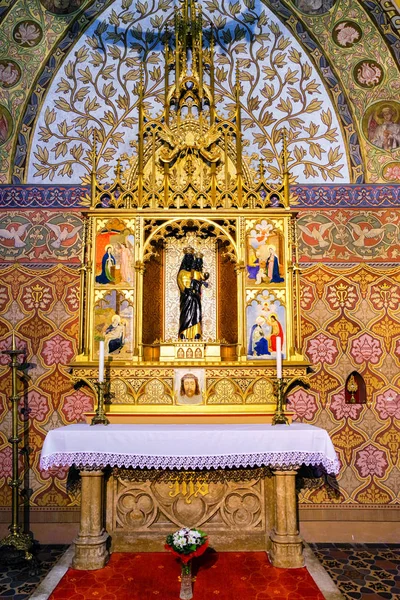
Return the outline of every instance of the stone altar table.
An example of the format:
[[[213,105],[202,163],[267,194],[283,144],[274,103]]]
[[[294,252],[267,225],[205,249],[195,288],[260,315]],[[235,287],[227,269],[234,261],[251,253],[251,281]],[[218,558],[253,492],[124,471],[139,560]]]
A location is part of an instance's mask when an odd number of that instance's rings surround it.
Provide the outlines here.
[[[47,469],[57,466],[76,466],[80,471],[82,490],[80,530],[75,542],[74,569],[101,569],[107,562],[110,536],[113,551],[154,551],[161,547],[166,535],[183,525],[202,527],[206,530],[214,547],[221,550],[267,550],[274,566],[286,568],[303,567],[302,541],[298,531],[295,479],[297,469],[303,464],[324,467],[330,474],[339,472],[339,462],[327,431],[310,425],[296,423],[291,425],[246,424],[168,425],[151,424],[129,425],[117,424],[92,426],[85,424],[70,425],[50,431],[46,437],[41,456],[41,468]]]

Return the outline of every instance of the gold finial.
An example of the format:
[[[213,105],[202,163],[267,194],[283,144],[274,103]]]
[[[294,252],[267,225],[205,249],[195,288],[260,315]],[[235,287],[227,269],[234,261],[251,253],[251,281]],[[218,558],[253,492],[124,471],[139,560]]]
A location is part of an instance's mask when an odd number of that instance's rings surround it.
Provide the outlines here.
[[[121,171],[121,161],[120,157],[118,157],[115,168],[115,174],[117,179],[121,178],[120,177]]]
[[[143,63],[140,64],[139,75],[139,95],[142,99],[143,94],[144,84],[144,70]]]
[[[12,350],[14,350],[15,352],[16,348],[15,332],[16,331],[12,330]]]
[[[97,156],[97,130],[93,128],[92,148],[92,171],[94,172],[96,168]]]
[[[237,95],[239,98],[240,92],[240,73],[239,64],[237,60],[236,62],[235,79],[235,83]]]

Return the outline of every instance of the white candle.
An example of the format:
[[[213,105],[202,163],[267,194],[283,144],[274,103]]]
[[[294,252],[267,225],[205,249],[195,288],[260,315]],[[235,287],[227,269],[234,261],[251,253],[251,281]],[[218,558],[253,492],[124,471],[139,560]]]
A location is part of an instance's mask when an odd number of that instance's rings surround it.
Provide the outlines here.
[[[104,341],[100,341],[99,344],[99,382],[104,382]]]
[[[280,379],[282,378],[282,342],[281,337],[278,336],[276,339],[276,360],[277,374],[277,378]]]

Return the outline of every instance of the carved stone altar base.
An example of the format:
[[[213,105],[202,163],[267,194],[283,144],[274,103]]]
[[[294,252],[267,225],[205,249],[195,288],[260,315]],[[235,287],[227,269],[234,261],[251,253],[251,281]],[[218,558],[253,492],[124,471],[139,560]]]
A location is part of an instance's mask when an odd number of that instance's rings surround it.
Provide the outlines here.
[[[272,564],[277,567],[286,568],[299,568],[304,566],[303,547],[302,541],[299,535],[297,516],[297,508],[295,484],[296,470],[274,470],[275,493],[274,495],[275,503],[275,525],[270,535],[271,545],[269,556]]]
[[[80,532],[75,541],[75,555],[72,567],[82,570],[92,570],[104,567],[108,559],[108,539],[112,550],[121,552],[156,551],[162,549],[166,535],[181,526],[200,527],[207,531],[213,547],[218,551],[268,551],[273,566],[284,568],[298,568],[304,565],[302,541],[298,534],[296,493],[295,488],[296,470],[281,471],[265,468],[188,472],[151,471],[114,468],[104,488],[103,471],[81,471],[82,495]],[[102,500],[106,490],[105,507]]]
[[[109,554],[107,543],[109,536],[103,526],[103,505],[104,483],[104,472],[100,470],[87,471],[83,470],[80,473],[82,486],[81,491],[82,496],[81,505],[80,528],[77,538],[74,540],[75,548],[75,554],[72,564],[73,568],[81,570],[94,570],[103,568],[106,564],[109,558]]]

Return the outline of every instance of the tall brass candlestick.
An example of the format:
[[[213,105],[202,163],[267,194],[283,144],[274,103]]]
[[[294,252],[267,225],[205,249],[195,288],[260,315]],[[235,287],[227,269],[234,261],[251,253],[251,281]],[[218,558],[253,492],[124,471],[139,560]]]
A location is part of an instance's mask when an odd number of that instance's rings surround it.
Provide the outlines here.
[[[286,386],[286,381],[280,377],[276,377],[278,378],[274,381],[275,395],[277,399],[277,404],[275,412],[272,421],[272,425],[281,424],[289,424],[288,420],[284,412],[284,405]]]
[[[29,534],[22,533],[19,523],[19,488],[21,484],[18,471],[19,444],[21,440],[18,434],[18,406],[19,396],[17,392],[17,370],[19,366],[18,361],[18,356],[25,354],[25,350],[19,350],[16,348],[15,335],[13,331],[12,336],[12,348],[1,353],[9,355],[11,360],[10,364],[12,376],[12,392],[10,397],[12,408],[12,434],[9,439],[12,449],[12,478],[9,484],[12,490],[12,506],[11,525],[9,526],[10,534],[0,541],[0,547],[5,546],[10,546],[18,550],[25,551],[25,560],[31,560],[33,557],[31,550],[33,543],[32,536]]]
[[[92,418],[91,425],[102,424],[107,426],[110,422],[106,416],[104,410],[105,382],[99,380],[96,384],[98,398],[97,407],[94,417]]]

